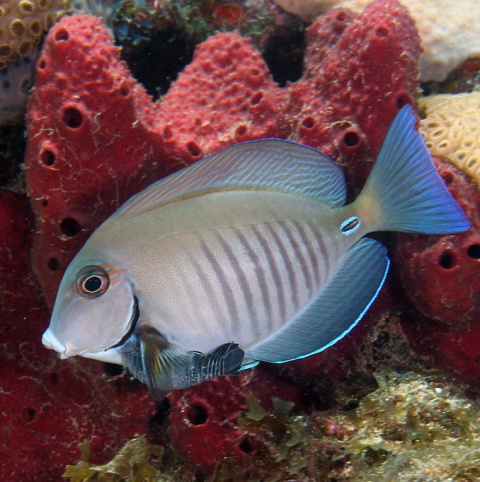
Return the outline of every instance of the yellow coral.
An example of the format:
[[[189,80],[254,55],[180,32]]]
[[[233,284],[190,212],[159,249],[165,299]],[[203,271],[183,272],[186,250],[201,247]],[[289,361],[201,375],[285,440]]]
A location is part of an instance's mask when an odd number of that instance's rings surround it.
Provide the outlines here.
[[[63,15],[68,12],[70,8],[70,4],[69,0],[7,0],[0,3],[0,70],[4,69],[8,62],[15,60],[18,56],[25,57],[29,55],[33,49],[40,41],[44,33]]]
[[[466,94],[450,95],[446,94],[427,97],[420,100],[419,107],[425,118],[421,120],[419,129],[423,136],[426,144],[433,156],[440,157],[452,163],[472,178],[480,188],[480,93],[474,92]]]

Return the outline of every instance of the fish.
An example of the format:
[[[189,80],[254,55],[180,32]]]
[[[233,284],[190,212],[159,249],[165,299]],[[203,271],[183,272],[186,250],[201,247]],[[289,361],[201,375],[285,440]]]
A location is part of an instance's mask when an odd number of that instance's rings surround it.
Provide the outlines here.
[[[284,363],[310,356],[331,347],[355,327],[376,298],[386,278],[390,263],[385,246],[366,235],[379,230],[429,234],[457,233],[469,229],[470,222],[443,182],[419,133],[415,129],[416,118],[409,104],[397,112],[362,190],[353,202],[346,204],[347,192],[343,170],[330,157],[312,148],[282,139],[261,139],[233,145],[154,183],[131,198],[95,230],[67,268],[59,287],[50,323],[41,340],[46,347],[57,351],[62,359],[76,355],[126,366],[132,375],[147,385],[153,398],[160,400],[172,390],[182,389],[257,366],[259,362]]]

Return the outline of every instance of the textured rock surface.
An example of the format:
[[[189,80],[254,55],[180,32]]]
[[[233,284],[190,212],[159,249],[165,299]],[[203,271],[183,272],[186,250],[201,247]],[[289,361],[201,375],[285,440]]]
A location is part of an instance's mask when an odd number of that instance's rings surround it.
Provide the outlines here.
[[[398,241],[396,245],[395,256],[399,273],[407,293],[413,303],[424,316],[455,329],[474,323],[480,323],[480,293],[476,288],[480,274],[480,193],[474,184],[453,166],[438,161],[438,169],[448,184],[451,191],[469,217],[472,226],[468,231],[455,235],[433,236],[411,235],[398,235]]]
[[[456,235],[436,236],[429,237],[418,235],[398,235],[394,255],[396,269],[411,303],[423,316],[410,313],[409,320],[402,325],[411,345],[418,353],[429,356],[435,364],[457,374],[461,379],[474,384],[480,384],[479,344],[480,340],[480,293],[477,286],[480,275],[480,193],[473,181],[451,164],[437,161],[438,170],[470,219],[472,226],[467,232]]]

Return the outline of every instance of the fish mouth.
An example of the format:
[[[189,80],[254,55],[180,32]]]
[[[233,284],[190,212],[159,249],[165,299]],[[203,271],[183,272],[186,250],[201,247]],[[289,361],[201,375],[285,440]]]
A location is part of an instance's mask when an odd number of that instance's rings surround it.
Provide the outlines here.
[[[130,325],[128,330],[125,334],[120,340],[120,341],[106,349],[105,351],[117,348],[125,344],[135,331],[140,315],[139,304],[138,299],[135,295],[133,296],[134,302],[133,310],[129,324]]]
[[[48,328],[44,333],[42,337],[42,343],[47,349],[51,349],[56,351],[59,352],[63,352],[64,348],[56,338],[51,332]]]
[[[73,348],[68,344],[64,345],[64,344],[60,342],[50,330],[51,329],[47,329],[44,333],[42,337],[42,344],[48,349],[54,350],[54,351],[58,352],[60,358],[63,359],[69,358],[72,354]]]

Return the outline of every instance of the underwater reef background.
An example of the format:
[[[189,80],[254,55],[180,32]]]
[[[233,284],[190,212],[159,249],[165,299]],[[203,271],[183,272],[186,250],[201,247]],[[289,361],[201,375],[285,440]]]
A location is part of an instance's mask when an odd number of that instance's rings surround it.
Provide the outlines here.
[[[134,2],[7,0],[0,9],[0,29],[19,32],[1,44],[0,117],[0,401],[1,405],[0,476],[3,480],[58,480],[63,473],[72,480],[468,480],[479,480],[480,292],[480,230],[479,207],[480,152],[479,119],[480,62],[474,54],[451,71],[442,82],[418,83],[422,38],[408,10],[397,0],[377,0],[358,13],[343,7],[324,10],[309,26],[271,1]],[[247,372],[171,393],[164,402],[153,402],[144,386],[115,366],[84,359],[59,360],[40,343],[59,283],[66,266],[96,227],[132,195],[158,179],[233,143],[266,137],[287,138],[315,147],[333,157],[344,169],[352,199],[363,184],[391,120],[406,102],[418,107],[419,126],[442,177],[471,220],[472,228],[465,233],[443,236],[380,234],[394,262],[385,287],[360,324],[340,342],[316,356],[279,366],[262,365]],[[21,50],[23,35],[29,44]]]

